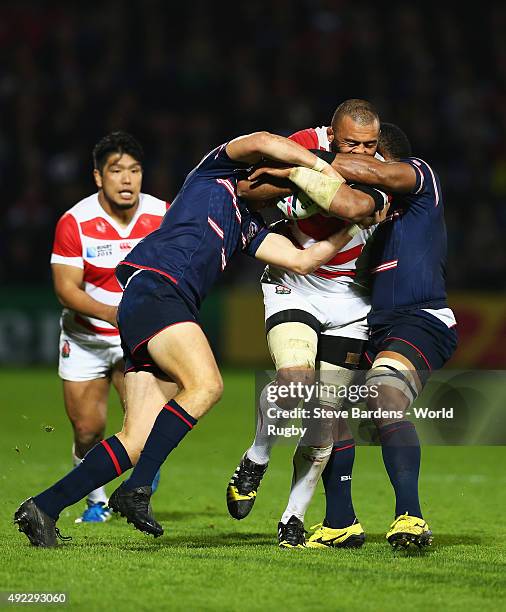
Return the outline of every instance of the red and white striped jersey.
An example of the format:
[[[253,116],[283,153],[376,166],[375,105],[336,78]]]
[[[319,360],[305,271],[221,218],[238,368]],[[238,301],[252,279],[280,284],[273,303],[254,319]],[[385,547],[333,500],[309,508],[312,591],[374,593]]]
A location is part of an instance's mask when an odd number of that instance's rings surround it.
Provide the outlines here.
[[[51,257],[51,264],[64,264],[83,269],[84,290],[93,298],[99,302],[115,306],[119,304],[122,292],[114,273],[117,265],[141,239],[159,227],[169,204],[164,201],[147,194],[140,193],[137,211],[127,227],[123,227],[103,210],[96,193],[79,202],[61,216],[56,226],[54,242]],[[62,312],[62,326],[66,332],[82,336],[117,340],[118,330],[105,321],[86,316],[66,308]]]
[[[356,262],[367,240],[372,233],[373,229],[367,229],[358,234],[333,258],[310,275],[319,279],[338,279],[342,281],[344,277],[354,278],[356,274]],[[291,221],[290,231],[292,236],[297,244],[304,248],[309,247],[317,241],[324,239],[346,226],[350,222],[333,217],[318,214],[302,220]],[[326,126],[301,130],[288,137],[307,149],[331,150]],[[308,281],[317,280],[306,277]]]

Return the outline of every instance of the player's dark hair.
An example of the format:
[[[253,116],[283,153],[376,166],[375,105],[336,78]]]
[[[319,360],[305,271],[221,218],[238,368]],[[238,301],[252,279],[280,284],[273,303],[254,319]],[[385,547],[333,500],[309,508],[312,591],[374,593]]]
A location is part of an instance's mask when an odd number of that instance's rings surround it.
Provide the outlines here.
[[[371,103],[366,100],[360,99],[347,99],[338,106],[333,115],[331,125],[333,130],[344,116],[349,116],[357,123],[364,125],[368,125],[376,121],[380,121],[379,115],[375,107]]]
[[[412,156],[412,148],[409,139],[402,129],[393,123],[381,122],[381,128],[378,146],[378,151],[383,157],[395,160],[406,158]]]
[[[117,154],[121,155],[125,154],[129,155],[142,165],[144,157],[144,153],[141,145],[134,137],[127,133],[122,131],[115,131],[102,138],[93,148],[93,158],[94,168],[102,173],[108,158],[111,154]]]

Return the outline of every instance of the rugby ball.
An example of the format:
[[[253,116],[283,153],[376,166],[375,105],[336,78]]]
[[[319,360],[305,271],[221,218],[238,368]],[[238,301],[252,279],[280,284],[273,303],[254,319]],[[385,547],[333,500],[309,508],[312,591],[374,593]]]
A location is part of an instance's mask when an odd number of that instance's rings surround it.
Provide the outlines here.
[[[301,220],[322,212],[322,209],[316,204],[303,192],[299,191],[280,199],[277,203],[277,206],[288,219]]]

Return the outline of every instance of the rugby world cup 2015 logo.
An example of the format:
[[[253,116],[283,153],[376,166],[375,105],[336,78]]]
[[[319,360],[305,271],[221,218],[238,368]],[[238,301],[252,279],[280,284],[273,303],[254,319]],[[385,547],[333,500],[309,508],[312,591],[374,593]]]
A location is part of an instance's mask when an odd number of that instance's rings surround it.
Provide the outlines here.
[[[70,344],[68,340],[65,340],[62,345],[61,352],[62,359],[63,358],[69,358],[71,350]]]

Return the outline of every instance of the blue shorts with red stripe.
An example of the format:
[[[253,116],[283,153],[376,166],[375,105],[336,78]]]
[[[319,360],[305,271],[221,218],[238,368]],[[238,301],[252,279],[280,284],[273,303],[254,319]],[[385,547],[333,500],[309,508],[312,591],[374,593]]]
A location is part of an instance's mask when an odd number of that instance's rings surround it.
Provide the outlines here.
[[[197,307],[184,298],[172,281],[158,273],[148,270],[141,270],[125,265],[119,265],[116,271],[116,275],[121,286],[125,287],[118,311],[118,322],[125,362],[125,372],[146,370],[161,375],[162,373],[149,354],[147,348],[148,341],[162,330],[179,323],[188,322],[199,323],[199,315]]]
[[[457,333],[454,326],[450,328],[434,316],[422,310],[393,310],[389,311],[377,311],[369,315],[370,329],[370,337],[365,354],[367,362],[371,365],[378,353],[384,351],[391,351],[399,353],[406,357],[415,367],[416,371],[425,371],[427,375],[433,370],[440,369],[452,356],[457,346]]]

